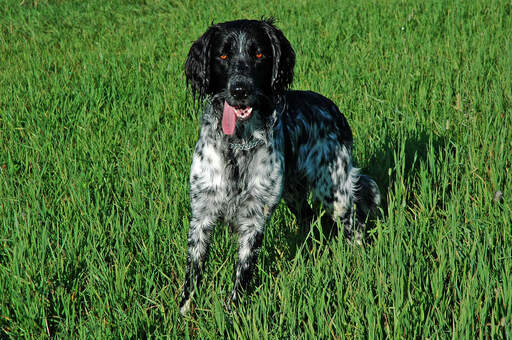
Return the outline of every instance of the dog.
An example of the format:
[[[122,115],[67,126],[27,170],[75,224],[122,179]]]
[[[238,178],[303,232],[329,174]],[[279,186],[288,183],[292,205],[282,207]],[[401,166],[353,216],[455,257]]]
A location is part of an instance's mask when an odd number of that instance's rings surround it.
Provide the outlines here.
[[[360,174],[351,161],[353,137],[348,122],[333,102],[319,94],[308,91],[292,91],[288,89],[292,82],[295,62],[295,53],[290,43],[275,25],[272,19],[258,20],[239,20],[212,25],[191,47],[185,65],[187,84],[191,88],[195,102],[204,103],[200,135],[194,151],[190,175],[191,216],[188,237],[188,259],[180,310],[181,314],[186,314],[199,284],[207,255],[212,231],[217,222],[222,220],[238,232],[239,249],[233,288],[228,303],[229,310],[239,302],[250,281],[262,242],[265,226],[282,197],[294,214],[308,208],[307,198],[309,191],[334,220],[342,223],[345,236],[354,243],[362,243],[365,221],[369,213],[376,210],[380,201],[379,188],[370,177]]]

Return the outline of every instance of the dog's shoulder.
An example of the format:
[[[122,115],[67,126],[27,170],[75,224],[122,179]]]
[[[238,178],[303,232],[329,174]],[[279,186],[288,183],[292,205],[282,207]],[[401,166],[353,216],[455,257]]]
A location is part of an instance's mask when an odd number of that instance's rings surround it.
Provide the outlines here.
[[[351,129],[345,116],[340,111],[334,102],[322,95],[312,91],[306,91],[294,90],[285,92],[286,108],[283,117],[289,127],[296,126],[297,123],[304,122],[309,127],[315,126],[316,129],[322,130],[328,133],[335,132],[340,142],[347,143],[351,143],[353,138]]]

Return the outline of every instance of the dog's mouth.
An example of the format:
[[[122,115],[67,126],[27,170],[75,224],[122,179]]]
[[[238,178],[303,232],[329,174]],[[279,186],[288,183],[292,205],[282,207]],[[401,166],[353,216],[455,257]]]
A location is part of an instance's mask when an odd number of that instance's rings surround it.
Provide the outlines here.
[[[235,129],[237,120],[242,121],[247,120],[250,116],[252,112],[252,107],[246,106],[232,106],[225,100],[224,105],[222,122],[222,126],[223,132],[227,135],[232,135]]]

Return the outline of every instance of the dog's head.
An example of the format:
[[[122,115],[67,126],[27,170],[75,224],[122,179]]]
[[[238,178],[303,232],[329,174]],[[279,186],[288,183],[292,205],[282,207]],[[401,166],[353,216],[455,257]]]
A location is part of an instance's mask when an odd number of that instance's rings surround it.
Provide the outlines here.
[[[246,120],[250,118],[253,109],[263,109],[262,106],[271,105],[276,97],[284,92],[289,86],[293,79],[293,69],[295,62],[295,54],[290,44],[281,31],[274,26],[272,20],[240,20],[213,25],[191,46],[185,66],[187,81],[191,87],[194,94],[200,98],[209,95],[220,97],[224,100],[224,109],[222,125],[224,132],[228,135],[232,134],[237,120]]]

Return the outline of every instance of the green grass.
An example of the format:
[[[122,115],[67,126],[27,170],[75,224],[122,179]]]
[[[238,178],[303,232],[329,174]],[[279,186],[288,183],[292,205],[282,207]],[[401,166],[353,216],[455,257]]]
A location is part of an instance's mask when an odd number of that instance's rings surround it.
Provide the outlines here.
[[[512,1],[386,1],[276,2],[178,1],[81,2],[9,0],[0,4],[0,338],[143,338],[147,337],[250,338],[512,338]],[[234,317],[225,313],[223,305],[231,288],[236,252],[236,240],[222,224],[216,229],[205,276],[191,316],[180,318],[177,305],[184,276],[189,211],[188,172],[200,122],[184,83],[183,64],[190,45],[210,23],[245,17],[254,18],[273,15],[298,53],[294,88],[315,90],[333,99],[348,118],[355,135],[355,162],[376,179],[384,196],[383,213],[370,231],[370,243],[364,247],[350,247],[342,237],[325,238],[318,223],[301,231],[284,205],[278,209],[267,229],[252,289]],[[503,192],[503,200],[494,199],[497,191]]]

